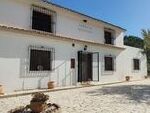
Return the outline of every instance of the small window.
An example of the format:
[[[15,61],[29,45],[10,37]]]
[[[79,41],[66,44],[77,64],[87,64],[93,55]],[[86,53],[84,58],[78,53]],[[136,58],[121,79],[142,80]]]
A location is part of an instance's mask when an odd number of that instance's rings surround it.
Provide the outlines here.
[[[75,67],[75,59],[73,57],[71,60],[71,69],[74,69]]]
[[[108,31],[105,31],[104,34],[105,40],[105,44],[113,44],[113,42],[112,33]]]
[[[104,58],[105,62],[105,71],[114,71],[114,61],[113,57],[106,57]]]
[[[134,70],[140,70],[140,60],[138,59],[133,59],[133,66]]]
[[[39,30],[52,33],[52,16],[45,13],[43,13],[39,11],[33,10],[32,19],[32,29]]]
[[[30,52],[30,71],[51,71],[52,69],[52,59],[51,61],[52,57],[51,59],[52,55],[52,52],[47,50],[41,50],[31,49]]]

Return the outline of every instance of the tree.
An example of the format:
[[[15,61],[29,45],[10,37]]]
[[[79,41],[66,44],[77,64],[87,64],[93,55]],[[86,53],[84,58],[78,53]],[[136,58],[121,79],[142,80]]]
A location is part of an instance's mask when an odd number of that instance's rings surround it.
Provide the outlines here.
[[[129,35],[131,36],[125,36],[124,39],[124,44],[130,46],[138,48],[142,48],[142,50],[144,46],[144,42],[143,39],[139,38],[140,37],[133,36]]]
[[[143,28],[142,33],[142,34],[144,41],[144,53],[146,54],[147,58],[147,64],[148,70],[148,74],[150,74],[150,30],[148,29],[149,30],[144,30]]]
[[[144,30],[143,28],[142,33],[142,34],[144,41],[144,50],[149,50],[150,48],[150,30],[148,29],[149,30]]]

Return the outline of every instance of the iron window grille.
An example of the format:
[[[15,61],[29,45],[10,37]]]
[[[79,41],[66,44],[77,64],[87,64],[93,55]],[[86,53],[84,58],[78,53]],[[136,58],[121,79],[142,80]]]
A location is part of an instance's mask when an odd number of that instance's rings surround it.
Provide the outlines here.
[[[115,35],[115,31],[111,29],[106,29],[105,27],[104,32],[104,43],[107,44],[115,45],[115,37],[114,39]]]
[[[140,71],[140,60],[138,59],[133,59],[133,69],[138,71],[139,69]]]
[[[115,71],[115,59],[111,56],[105,56],[104,59],[104,70],[107,71]]]
[[[55,53],[55,49],[53,48],[47,48],[42,46],[36,47],[38,46],[29,46],[29,72],[48,72],[53,71],[55,66],[54,67]]]
[[[33,5],[31,9],[31,29],[37,30],[45,32],[54,33],[56,33],[56,12],[48,9],[36,6]]]

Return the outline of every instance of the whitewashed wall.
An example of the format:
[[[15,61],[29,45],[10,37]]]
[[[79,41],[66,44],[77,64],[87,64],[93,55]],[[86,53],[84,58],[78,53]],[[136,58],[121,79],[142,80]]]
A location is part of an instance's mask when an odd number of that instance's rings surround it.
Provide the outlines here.
[[[126,49],[125,50],[122,54],[123,59],[124,63],[123,62],[124,66],[124,76],[129,76],[133,77],[131,79],[133,80],[137,80],[143,78],[147,75],[147,59],[145,54],[142,54],[143,50],[141,49],[136,48],[127,46],[125,46]],[[139,59],[140,61],[140,69],[139,71],[135,71],[133,68],[133,59]]]
[[[18,0],[17,1],[15,0],[0,0],[0,25],[8,26],[12,27],[16,27],[20,28],[29,29],[30,23],[30,4],[25,3]]]
[[[33,4],[38,5],[42,5],[40,6],[45,7],[54,11],[56,11],[57,15],[56,24],[56,34],[64,36],[66,36],[77,39],[81,39],[86,40],[93,41],[101,43],[104,43],[104,28],[110,28],[116,31],[115,38],[116,38],[115,42],[117,46],[123,47],[123,31],[118,28],[99,22],[99,23],[93,20],[83,16],[80,16],[76,14],[61,9],[53,6],[51,5],[46,5],[36,1],[36,0],[31,1],[29,0],[23,1],[25,0],[0,0],[0,25],[8,26],[26,29],[31,29],[31,19],[32,15],[31,10],[31,5]],[[85,18],[87,21],[87,23],[82,22]]]
[[[0,35],[0,84],[4,85],[6,91],[10,91],[28,89],[34,89],[39,87],[42,88],[46,88],[47,86],[47,82],[50,80],[54,80],[57,86],[65,86],[76,85],[77,81],[77,62],[76,63],[76,70],[71,70],[70,67],[70,59],[75,57],[76,61],[77,61],[77,52],[81,50],[83,50],[85,44],[77,42],[75,47],[72,47],[72,42],[60,41],[47,38],[43,37],[34,36],[19,34],[18,33],[2,32],[1,30]],[[31,45],[42,46],[51,48],[55,48],[55,65],[56,69],[54,72],[48,73],[28,73],[29,63],[29,56],[28,47]],[[123,75],[119,68],[121,67],[117,66],[117,71],[113,73],[107,73],[103,71],[104,67],[103,60],[104,55],[113,55],[118,57],[117,60],[117,65],[120,65],[118,59],[119,61],[119,55],[121,51],[119,50],[105,48],[91,45],[87,44],[88,46],[88,51],[91,52],[99,52],[100,54],[100,65],[99,69],[100,75],[100,81],[101,83],[108,82],[113,82],[120,81],[121,79],[121,75]]]
[[[76,39],[81,39],[92,40],[96,42],[98,41],[99,42],[104,43],[104,28],[98,27],[99,26],[94,26],[88,23],[84,23],[83,20],[83,18],[78,18],[74,16],[66,14],[62,14],[58,13],[57,20],[57,34],[59,34],[65,36],[72,37]]]
[[[77,69],[77,52],[81,50],[83,50],[85,44],[89,46],[87,51],[92,52],[99,52],[99,74],[100,72],[99,79],[99,84],[106,83],[110,83],[124,81],[126,75],[131,75],[135,78],[133,79],[138,79],[142,78],[147,74],[146,71],[147,71],[146,64],[146,60],[145,56],[141,56],[140,49],[128,47],[125,47],[128,49],[124,50],[120,50],[111,48],[96,46],[84,43],[75,42],[75,47],[72,47],[72,42],[64,41],[60,41],[44,37],[35,36],[19,34],[19,33],[4,32],[0,31],[0,84],[4,85],[5,89],[10,92],[16,90],[30,89],[43,88],[47,88],[47,83],[50,79],[51,80],[55,81],[56,86],[67,86],[76,85],[78,76]],[[28,49],[29,45],[42,46],[50,48],[55,48],[55,71],[48,73],[28,73],[29,65],[29,53]],[[104,56],[106,55],[110,55],[116,58],[116,64],[115,62],[116,67],[114,72],[108,72],[104,71]],[[133,58],[137,58],[137,57],[141,59],[141,70],[138,72],[133,72],[132,69],[131,61]],[[74,70],[70,69],[70,59],[75,57],[76,61],[76,70]]]
[[[75,84],[76,76],[71,76],[73,72],[75,71],[70,69],[70,58],[72,57],[76,57],[76,52],[73,53],[73,48],[71,48],[71,43],[63,42],[47,39],[43,37],[32,36],[19,34],[4,32],[0,32],[0,52],[1,50],[0,57],[0,84],[3,84],[5,88],[6,86],[6,91],[20,90],[25,89],[34,89],[39,87],[42,88],[46,88],[47,86],[47,82],[50,80],[54,80],[57,86],[63,86]],[[48,47],[49,48],[55,48],[55,53],[56,51],[55,58],[55,65],[56,69],[54,72],[50,73],[28,73],[29,63],[29,56],[28,47],[31,45]],[[69,78],[72,77],[74,78]]]

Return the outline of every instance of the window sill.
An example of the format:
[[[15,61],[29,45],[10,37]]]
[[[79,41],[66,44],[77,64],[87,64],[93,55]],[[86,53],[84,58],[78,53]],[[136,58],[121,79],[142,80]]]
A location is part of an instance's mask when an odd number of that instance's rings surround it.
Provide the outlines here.
[[[103,43],[106,45],[110,45],[115,46],[115,44],[111,44]]]
[[[41,33],[47,33],[51,34],[55,34],[57,33],[45,31],[36,29],[31,28],[31,31],[33,31]]]
[[[135,70],[131,71],[134,73],[138,73],[142,70]]]
[[[53,71],[51,70],[49,71],[28,71],[28,73],[49,73]]]

